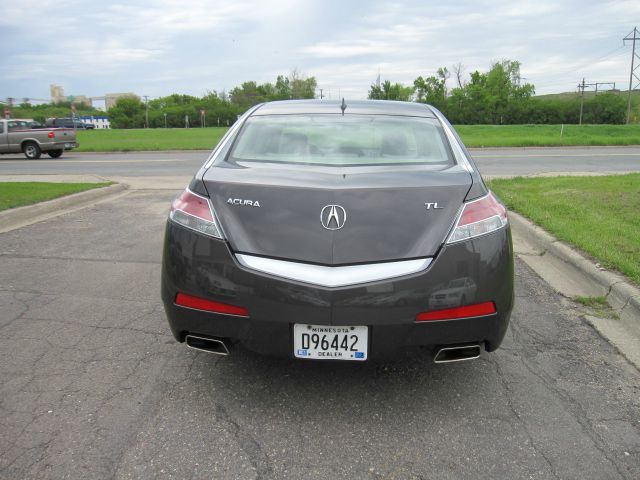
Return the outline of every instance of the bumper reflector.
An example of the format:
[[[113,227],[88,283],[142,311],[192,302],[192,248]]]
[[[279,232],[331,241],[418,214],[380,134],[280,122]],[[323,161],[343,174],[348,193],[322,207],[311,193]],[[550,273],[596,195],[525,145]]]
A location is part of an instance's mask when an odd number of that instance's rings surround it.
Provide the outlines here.
[[[488,315],[496,313],[495,303],[491,301],[482,303],[447,309],[437,310],[419,313],[416,317],[416,322],[439,320],[444,320],[464,318],[475,317]]]
[[[249,313],[246,308],[209,300],[202,298],[189,295],[182,293],[177,293],[175,301],[176,305],[189,308],[217,313],[246,317],[249,317]]]

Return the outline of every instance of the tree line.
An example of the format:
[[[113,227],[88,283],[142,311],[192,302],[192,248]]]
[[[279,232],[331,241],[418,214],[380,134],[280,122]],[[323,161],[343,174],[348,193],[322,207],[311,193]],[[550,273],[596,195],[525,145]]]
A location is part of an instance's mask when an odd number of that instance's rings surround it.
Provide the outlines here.
[[[562,98],[552,97],[535,97],[535,85],[523,81],[520,72],[520,62],[505,60],[494,63],[487,72],[475,71],[466,76],[462,64],[454,65],[450,70],[445,67],[439,68],[435,75],[418,76],[411,85],[378,80],[368,89],[368,98],[428,103],[439,109],[455,124],[540,124],[579,123],[581,97],[577,94]],[[247,81],[227,92],[212,91],[201,97],[178,94],[174,94],[144,102],[136,97],[123,97],[107,112],[113,128],[175,128],[230,125],[249,108],[259,103],[276,100],[316,98],[317,82],[314,76],[304,77],[294,70],[290,75],[278,75],[275,82],[258,83],[254,81]],[[626,100],[619,94],[609,92],[583,98],[582,123],[624,123],[626,116]],[[13,109],[13,117],[30,118],[44,123],[45,118],[70,116],[70,103],[35,105],[23,104]],[[78,103],[76,115],[104,115],[104,112]],[[451,82],[456,86],[449,89]]]
[[[175,94],[152,100],[146,104],[137,98],[129,97],[121,98],[108,112],[112,128],[143,128],[148,118],[148,126],[152,128],[165,127],[174,128],[178,127],[227,126],[231,124],[243,113],[252,106],[268,101],[292,99],[314,99],[317,86],[316,77],[303,77],[294,70],[289,76],[279,75],[274,83],[268,82],[259,84],[254,81],[247,81],[227,92],[210,92],[202,97]]]
[[[616,92],[607,92],[592,96],[582,98],[578,95],[563,99],[559,98],[535,97],[535,88],[533,84],[524,82],[520,74],[520,63],[516,61],[505,60],[492,64],[488,72],[473,71],[465,80],[462,65],[457,63],[452,69],[455,75],[456,87],[448,91],[447,82],[451,77],[451,72],[445,67],[439,68],[436,74],[426,77],[420,76],[414,80],[413,85],[406,86],[399,83],[392,83],[388,80],[372,84],[368,92],[368,99],[378,99],[421,102],[431,104],[443,112],[453,124],[546,124],[579,123],[582,102],[582,122],[592,124],[620,124],[626,121],[626,100]]]

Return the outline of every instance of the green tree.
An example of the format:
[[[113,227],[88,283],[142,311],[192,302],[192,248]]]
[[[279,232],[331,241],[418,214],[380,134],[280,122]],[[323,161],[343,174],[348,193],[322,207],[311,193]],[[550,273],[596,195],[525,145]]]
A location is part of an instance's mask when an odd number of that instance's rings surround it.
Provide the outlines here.
[[[141,100],[135,97],[123,97],[118,99],[115,105],[108,110],[108,114],[110,118],[110,123],[113,128],[140,128],[144,127],[145,111],[145,106]]]
[[[489,71],[485,73],[475,71],[471,73],[469,81],[464,83],[458,77],[458,85],[447,97],[446,80],[449,78],[447,68],[438,69],[438,77],[430,77],[426,80],[419,76],[414,85],[423,93],[424,101],[442,109],[454,123],[489,124],[516,123],[526,123],[534,107],[531,100],[535,90],[533,85],[528,83],[522,84],[520,73],[520,63],[516,61],[505,60],[494,63]]]
[[[415,98],[416,102],[430,104],[442,110],[446,102],[446,84],[444,79],[433,76],[430,76],[425,79],[420,75],[414,82]]]
[[[584,119],[585,123],[610,124],[621,124],[626,122],[626,102],[621,96],[614,93],[599,94],[585,102],[585,112]]]
[[[410,86],[406,87],[399,83],[392,84],[389,80],[385,80],[382,84],[372,84],[368,93],[368,99],[383,100],[411,101],[414,92],[414,88]]]
[[[317,87],[317,83],[315,77],[311,77],[305,78],[301,77],[297,70],[294,70],[289,77],[289,83],[291,87],[291,99],[311,99],[315,98],[315,92]]]

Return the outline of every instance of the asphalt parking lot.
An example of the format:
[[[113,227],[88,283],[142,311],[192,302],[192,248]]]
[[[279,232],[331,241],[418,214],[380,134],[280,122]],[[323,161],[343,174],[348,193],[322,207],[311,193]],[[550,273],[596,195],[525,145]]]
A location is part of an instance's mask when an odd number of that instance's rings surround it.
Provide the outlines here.
[[[578,305],[558,295],[519,260],[516,268],[517,303],[503,348],[474,362],[434,366],[420,351],[406,351],[394,362],[361,364],[309,363],[265,358],[237,348],[228,358],[188,350],[171,338],[159,297],[160,256],[165,215],[174,190],[135,191],[107,202],[0,235],[0,425],[0,478],[239,478],[369,478],[373,479],[470,478],[640,478],[640,374],[583,320]]]

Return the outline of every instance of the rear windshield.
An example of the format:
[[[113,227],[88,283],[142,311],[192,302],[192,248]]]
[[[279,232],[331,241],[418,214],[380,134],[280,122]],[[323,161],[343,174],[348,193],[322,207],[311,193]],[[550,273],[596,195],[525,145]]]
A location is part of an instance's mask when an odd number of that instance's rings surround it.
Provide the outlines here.
[[[340,115],[267,115],[251,117],[246,121],[230,154],[229,160],[233,162],[254,162],[287,163],[340,166],[350,166],[396,164],[426,164],[453,165],[452,155],[439,122],[434,119],[417,117]]]

